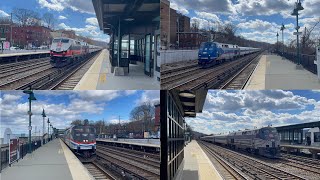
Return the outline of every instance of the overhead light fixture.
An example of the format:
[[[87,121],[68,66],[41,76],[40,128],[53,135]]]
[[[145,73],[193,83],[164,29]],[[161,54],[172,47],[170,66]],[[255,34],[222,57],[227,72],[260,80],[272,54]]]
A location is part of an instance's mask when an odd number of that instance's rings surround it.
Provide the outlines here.
[[[195,115],[196,113],[195,112],[187,111],[183,113],[190,115]]]
[[[134,21],[134,18],[128,17],[130,18],[123,19],[126,21]]]
[[[187,90],[183,91],[182,90],[179,94],[179,96],[187,98],[194,98],[195,96],[196,95],[192,93],[194,92]]]
[[[195,106],[195,103],[193,102],[182,102],[183,105],[188,106]]]

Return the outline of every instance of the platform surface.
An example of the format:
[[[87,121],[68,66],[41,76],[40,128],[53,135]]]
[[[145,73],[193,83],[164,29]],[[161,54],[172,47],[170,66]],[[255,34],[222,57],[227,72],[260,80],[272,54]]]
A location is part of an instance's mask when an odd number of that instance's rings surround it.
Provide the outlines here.
[[[109,58],[109,50],[104,49],[97,59],[80,81],[75,88],[75,90],[130,90],[135,89],[160,90],[160,82],[156,80],[156,77],[150,77],[144,74],[143,64],[138,62],[138,65],[134,65],[130,64],[129,71],[130,71],[128,76],[115,76],[111,71],[111,66]]]
[[[133,142],[125,141],[121,140],[115,141],[111,139],[102,139],[100,138],[95,140],[99,141],[110,142],[114,143],[127,144],[135,145],[139,146],[152,147],[156,148],[160,148],[160,141],[159,139],[159,144],[154,144],[153,142],[147,143],[147,140],[146,143],[137,142]]]
[[[320,151],[320,147],[315,146],[311,146],[299,145],[279,145],[282,147],[287,147],[291,148],[304,149],[316,150]]]
[[[93,179],[93,178],[81,163],[68,148],[60,139],[55,139],[36,150],[32,154],[28,154],[22,159],[17,162],[13,163],[11,167],[8,167],[2,170],[1,176],[1,180],[74,180],[89,180]]]
[[[258,65],[255,70],[248,82],[245,89],[250,90],[276,89],[282,89],[286,90],[291,89],[320,89],[320,81],[316,75],[312,73],[305,69],[297,69],[296,67],[297,65],[286,59],[282,59],[282,57],[275,55],[263,55],[260,60]]]
[[[31,51],[16,51],[12,52],[10,51],[3,53],[5,54],[0,54],[0,58],[4,57],[17,56],[29,55],[38,54],[46,54],[51,53],[47,50],[44,51],[42,50],[33,51],[35,50]]]
[[[206,180],[210,179],[215,180],[222,180],[222,178],[218,172],[215,168],[212,163],[204,152],[199,145],[195,140],[192,140],[184,149],[184,162],[182,171],[180,171],[176,178],[178,180]]]

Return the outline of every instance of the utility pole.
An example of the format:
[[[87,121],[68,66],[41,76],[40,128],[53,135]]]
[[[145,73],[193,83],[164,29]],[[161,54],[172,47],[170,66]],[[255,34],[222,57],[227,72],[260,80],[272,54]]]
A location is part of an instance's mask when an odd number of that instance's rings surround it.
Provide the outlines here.
[[[13,23],[12,12],[11,14],[11,29],[10,42],[10,47],[13,46],[12,41],[12,33],[13,35],[12,31],[13,27],[12,29]]]
[[[32,128],[31,123],[31,118],[32,114],[31,109],[31,102],[32,100],[36,100],[36,99],[33,92],[31,88],[31,85],[29,90],[25,90],[22,92],[29,95],[28,101],[29,99],[29,109],[28,113],[29,117],[29,128],[28,126],[29,132],[29,153],[33,152],[32,151],[31,146],[31,132]]]
[[[278,52],[278,35],[279,37],[278,31],[276,37],[277,35],[277,48],[276,46]]]
[[[45,133],[44,130],[45,132],[45,118],[46,116],[44,108],[42,113],[43,121],[43,125],[42,132],[41,145],[43,145],[44,137],[43,137]]]
[[[301,4],[300,0],[297,0],[296,5],[294,9],[292,14],[290,15],[296,16],[296,32],[294,33],[297,37],[297,60],[298,62],[297,63],[299,67],[301,64],[300,54],[299,39],[299,33],[300,33],[299,31],[300,27],[298,23],[298,18],[299,14],[298,12],[302,10],[304,10],[304,9]]]
[[[282,57],[284,54],[284,37],[283,32],[285,28],[284,24],[282,22],[282,26],[280,30],[282,31]]]

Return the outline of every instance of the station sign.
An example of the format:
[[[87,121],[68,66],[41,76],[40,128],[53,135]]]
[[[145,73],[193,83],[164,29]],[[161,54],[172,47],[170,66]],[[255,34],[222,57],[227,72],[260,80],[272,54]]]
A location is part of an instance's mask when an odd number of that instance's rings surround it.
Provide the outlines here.
[[[9,152],[9,164],[11,164],[19,159],[19,139],[10,139]]]
[[[1,41],[6,41],[6,38],[0,38]]]
[[[293,32],[293,35],[298,35],[296,34],[301,35],[302,33],[303,32],[299,32],[297,33],[298,32]]]

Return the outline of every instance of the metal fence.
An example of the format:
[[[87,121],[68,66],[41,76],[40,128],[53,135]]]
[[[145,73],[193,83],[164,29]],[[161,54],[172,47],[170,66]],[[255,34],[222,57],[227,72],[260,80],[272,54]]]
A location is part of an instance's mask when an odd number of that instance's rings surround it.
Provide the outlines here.
[[[0,171],[5,168],[9,165],[9,146],[6,146],[1,148],[1,156]],[[20,159],[24,159],[23,158],[28,152],[29,147],[28,145],[30,144],[22,144],[24,145],[20,145],[19,154]],[[39,141],[34,141],[33,140],[31,148],[33,152],[34,151],[40,147],[41,147],[41,140],[37,140]]]
[[[301,54],[301,59],[300,61],[302,66],[306,69],[314,74],[317,74],[317,68],[316,64],[314,64],[315,59],[316,61],[316,56],[314,55]],[[283,56],[282,53],[283,52],[277,52],[278,55],[282,56],[291,61],[296,64],[298,64],[298,60],[297,55],[295,52],[284,52]]]

